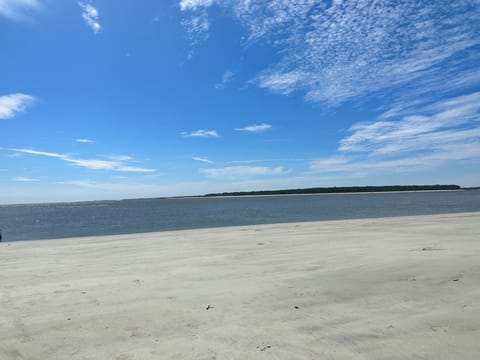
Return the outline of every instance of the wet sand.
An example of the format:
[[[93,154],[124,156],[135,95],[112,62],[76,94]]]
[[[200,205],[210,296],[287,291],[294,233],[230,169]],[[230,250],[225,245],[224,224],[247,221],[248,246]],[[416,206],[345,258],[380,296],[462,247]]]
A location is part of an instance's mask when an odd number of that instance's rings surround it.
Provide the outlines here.
[[[8,243],[0,243],[0,359],[63,359],[211,359],[450,359],[479,359],[480,348],[480,213],[250,226],[126,235]]]

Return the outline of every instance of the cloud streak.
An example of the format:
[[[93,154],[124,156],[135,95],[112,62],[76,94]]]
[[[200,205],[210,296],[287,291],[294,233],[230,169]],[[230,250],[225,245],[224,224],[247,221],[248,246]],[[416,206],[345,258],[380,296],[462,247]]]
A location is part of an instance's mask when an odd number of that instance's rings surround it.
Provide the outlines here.
[[[192,160],[205,163],[211,164],[214,162],[208,159],[209,158],[200,157],[192,157]]]
[[[24,20],[28,19],[29,14],[40,9],[41,5],[40,0],[0,0],[0,15],[9,18],[13,20]]]
[[[25,177],[16,177],[12,179],[13,181],[20,182],[36,182],[40,180],[37,179]]]
[[[83,138],[77,138],[75,141],[79,143],[94,143],[94,140],[87,139]]]
[[[215,84],[214,87],[217,89],[224,89],[228,83],[229,83],[234,80],[235,74],[231,71],[225,71],[222,76],[222,77],[221,81]]]
[[[181,0],[179,5],[181,10],[183,11],[188,10],[195,10],[199,8],[211,6],[214,2],[214,0]]]
[[[31,149],[9,149],[11,150],[20,153],[55,158],[62,160],[72,165],[87,168],[93,170],[104,170],[124,172],[147,173],[156,172],[156,169],[143,168],[130,165],[126,162],[132,158],[118,158],[109,160],[101,159],[87,159],[75,158],[67,154],[39,151]]]
[[[80,1],[78,4],[82,10],[82,17],[86,23],[92,30],[96,35],[101,29],[101,26],[99,22],[99,13],[97,9],[92,5],[91,4]]]
[[[350,135],[339,141],[338,154],[330,158],[319,159],[311,162],[310,167],[311,171],[324,173],[337,172],[348,172],[363,171],[372,172],[384,170],[409,172],[438,166],[453,161],[480,159],[480,91],[466,95],[442,100],[432,104],[416,109],[414,113],[395,119],[385,120],[381,117],[373,122],[355,124],[349,129]]]
[[[288,173],[282,166],[276,167],[252,166],[229,166],[229,167],[206,169],[201,169],[200,172],[205,175],[209,177],[215,178],[236,179],[241,178],[262,176],[281,175]]]
[[[206,40],[209,36],[210,23],[207,12],[203,10],[204,11],[199,11],[189,17],[182,20],[182,25],[186,32],[192,47],[194,47],[201,41]],[[193,53],[189,53],[189,57],[191,57]]]
[[[252,82],[260,87],[276,93],[286,95],[296,92],[303,93],[307,100],[333,106],[353,99],[364,98],[382,92],[396,92],[412,98],[433,92],[445,93],[480,84],[480,54],[475,50],[480,44],[480,23],[478,19],[480,5],[479,1],[461,0],[455,1],[443,0],[426,2],[414,0],[373,1],[361,0],[337,1],[309,0],[261,0],[253,2],[249,0],[232,1],[228,0],[203,1],[197,0],[182,0],[179,7],[190,16],[208,13],[215,5],[234,18],[248,31],[248,42],[261,41],[277,48],[280,58],[261,72]]]
[[[238,128],[234,129],[237,131],[250,132],[262,132],[268,130],[272,128],[272,125],[264,123],[260,124],[257,124],[246,126],[242,128]]]
[[[1,96],[0,97],[0,119],[9,119],[13,118],[26,110],[28,106],[32,105],[35,101],[35,97],[25,94],[17,93]]]
[[[182,132],[181,134],[182,136],[187,138],[191,137],[206,138],[217,138],[221,136],[214,130],[204,130],[200,129],[202,130],[197,130],[189,133],[187,132]]]

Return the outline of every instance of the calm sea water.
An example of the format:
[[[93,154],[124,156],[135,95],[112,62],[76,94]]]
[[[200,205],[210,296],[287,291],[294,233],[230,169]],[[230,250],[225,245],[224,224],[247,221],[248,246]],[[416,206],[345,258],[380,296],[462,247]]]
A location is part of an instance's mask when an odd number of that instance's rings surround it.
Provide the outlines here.
[[[353,194],[272,196],[254,197],[193,198],[155,199],[24,205],[8,205],[0,206],[0,226],[5,241],[45,239],[97,235],[125,234],[143,232],[243,225],[366,218],[436,214],[480,211],[480,190],[462,191],[395,193]]]

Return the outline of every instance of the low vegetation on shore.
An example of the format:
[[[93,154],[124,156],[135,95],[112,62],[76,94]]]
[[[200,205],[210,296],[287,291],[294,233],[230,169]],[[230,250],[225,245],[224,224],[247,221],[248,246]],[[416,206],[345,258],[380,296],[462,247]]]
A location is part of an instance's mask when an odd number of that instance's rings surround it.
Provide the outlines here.
[[[339,187],[320,187],[296,189],[269,190],[234,192],[213,193],[204,195],[208,197],[217,196],[233,196],[256,195],[271,195],[294,194],[308,194],[331,193],[346,193],[369,192],[380,192],[403,191],[417,191],[440,190],[457,190],[462,189],[457,185],[440,185],[405,185],[383,186],[361,186]]]

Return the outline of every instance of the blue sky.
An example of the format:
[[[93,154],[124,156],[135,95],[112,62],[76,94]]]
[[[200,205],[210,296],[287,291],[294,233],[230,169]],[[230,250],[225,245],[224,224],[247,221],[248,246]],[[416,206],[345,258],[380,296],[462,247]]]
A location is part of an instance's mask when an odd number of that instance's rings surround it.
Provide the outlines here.
[[[292,0],[148,0],[140,1],[0,0],[0,189],[0,203],[110,199],[204,194],[210,192],[321,186],[451,183],[467,186],[480,186],[480,1],[474,0],[443,1]]]

